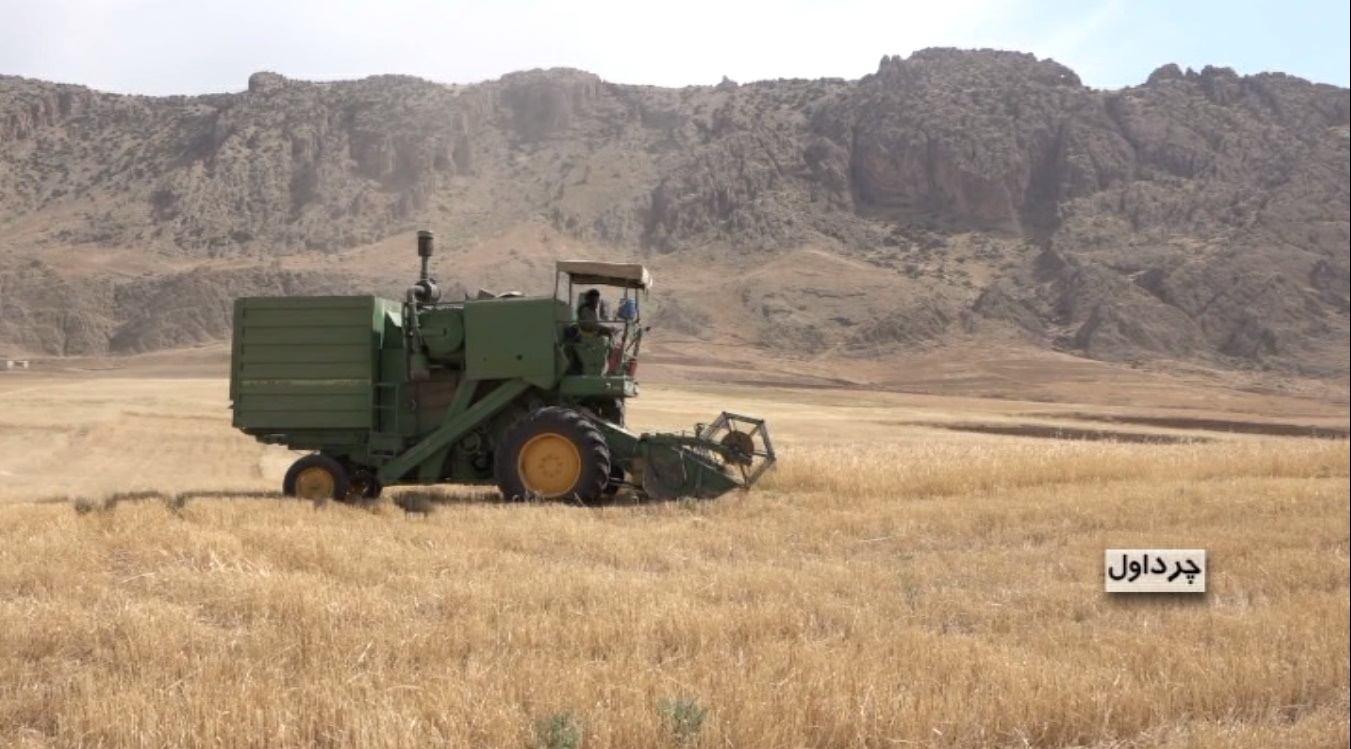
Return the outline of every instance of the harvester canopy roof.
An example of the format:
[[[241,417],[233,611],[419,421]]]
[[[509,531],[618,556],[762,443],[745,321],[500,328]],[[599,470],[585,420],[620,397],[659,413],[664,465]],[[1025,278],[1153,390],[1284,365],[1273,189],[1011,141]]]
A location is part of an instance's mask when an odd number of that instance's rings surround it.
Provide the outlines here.
[[[648,290],[652,287],[653,280],[651,274],[642,264],[632,263],[618,263],[597,261],[561,260],[557,262],[557,272],[568,274],[574,283],[585,284],[611,285]]]

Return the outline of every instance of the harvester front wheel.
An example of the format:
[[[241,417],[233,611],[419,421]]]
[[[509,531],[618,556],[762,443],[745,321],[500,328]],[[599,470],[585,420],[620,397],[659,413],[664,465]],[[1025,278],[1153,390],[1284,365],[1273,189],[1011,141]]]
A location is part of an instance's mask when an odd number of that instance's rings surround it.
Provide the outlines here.
[[[511,501],[531,498],[576,500],[585,503],[600,499],[610,480],[611,460],[608,446],[599,430],[581,414],[574,410],[558,407],[544,407],[531,412],[513,424],[504,437],[502,448],[495,454],[495,476],[503,496]]]
[[[347,499],[351,479],[348,472],[339,461],[321,453],[316,453],[300,458],[289,468],[283,480],[283,492],[285,496],[311,500],[317,502]]]

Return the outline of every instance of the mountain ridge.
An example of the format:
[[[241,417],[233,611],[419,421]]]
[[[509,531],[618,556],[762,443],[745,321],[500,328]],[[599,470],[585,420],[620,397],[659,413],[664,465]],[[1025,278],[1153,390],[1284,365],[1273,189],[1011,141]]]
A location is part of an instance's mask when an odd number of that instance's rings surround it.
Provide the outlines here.
[[[669,89],[611,83],[578,69],[526,70],[470,86],[387,75],[320,84],[255,73],[243,92],[167,98],[105,94],[70,85],[0,77],[0,344],[48,354],[134,353],[228,336],[227,300],[211,288],[232,294],[398,288],[375,264],[343,270],[342,255],[418,228],[433,228],[454,258],[464,289],[504,272],[502,283],[516,283],[527,268],[569,251],[670,263],[680,269],[657,311],[678,326],[711,338],[728,335],[782,354],[874,357],[955,339],[1014,340],[1110,362],[1161,358],[1338,377],[1347,371],[1348,90],[1276,73],[1239,76],[1228,68],[1159,66],[1142,85],[1109,90],[1083,87],[1077,74],[1052,60],[1010,51],[925,49],[908,57],[883,56],[876,72],[858,79],[785,79]],[[152,258],[136,277],[90,279],[65,254]],[[139,306],[181,307],[181,299],[201,300],[205,310],[151,324]],[[103,291],[76,294],[75,310],[44,299],[43,289],[89,282]],[[822,252],[829,268],[798,272],[792,264]],[[681,257],[721,267],[724,273],[688,273]],[[516,277],[501,269],[510,258],[521,258]],[[746,264],[761,270],[739,278],[731,271]]]

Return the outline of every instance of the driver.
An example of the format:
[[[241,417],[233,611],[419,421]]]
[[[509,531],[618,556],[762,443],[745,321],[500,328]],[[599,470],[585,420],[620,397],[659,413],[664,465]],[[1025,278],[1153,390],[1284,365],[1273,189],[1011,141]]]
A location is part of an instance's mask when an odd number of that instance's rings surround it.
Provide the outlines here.
[[[600,321],[607,318],[607,311],[599,290],[592,288],[584,294],[583,301],[577,311],[578,327],[584,335],[592,336],[600,334],[607,334],[611,332],[607,326],[602,325]]]

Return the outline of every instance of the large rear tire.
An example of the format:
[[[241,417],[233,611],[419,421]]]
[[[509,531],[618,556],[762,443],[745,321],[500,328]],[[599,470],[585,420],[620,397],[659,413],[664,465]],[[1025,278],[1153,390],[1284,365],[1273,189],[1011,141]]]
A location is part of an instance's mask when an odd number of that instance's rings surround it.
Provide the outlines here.
[[[495,451],[494,471],[499,490],[508,501],[519,501],[531,499],[566,500],[591,503],[601,499],[610,479],[611,459],[608,446],[598,428],[577,411],[560,407],[543,407],[525,415],[508,428],[500,448]]]
[[[311,500],[317,502],[332,500],[342,501],[347,499],[351,480],[350,474],[338,460],[321,453],[316,453],[299,458],[288,470],[283,479],[283,492],[285,496]]]

